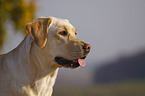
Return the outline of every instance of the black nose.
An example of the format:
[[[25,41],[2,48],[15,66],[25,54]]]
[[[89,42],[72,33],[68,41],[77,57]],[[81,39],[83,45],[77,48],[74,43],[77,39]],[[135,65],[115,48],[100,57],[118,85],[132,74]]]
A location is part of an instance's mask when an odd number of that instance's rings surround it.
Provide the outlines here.
[[[84,44],[83,48],[86,54],[90,52],[91,46],[88,44]]]

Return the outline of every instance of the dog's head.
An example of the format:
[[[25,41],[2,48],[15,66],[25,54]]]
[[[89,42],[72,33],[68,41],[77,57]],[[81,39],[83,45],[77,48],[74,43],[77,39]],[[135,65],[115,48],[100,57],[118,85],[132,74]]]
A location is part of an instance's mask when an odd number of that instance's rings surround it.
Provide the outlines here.
[[[53,59],[52,61],[54,65],[56,65],[59,67],[75,68],[79,66],[85,66],[85,62],[84,60],[88,54],[90,50],[91,46],[83,41],[77,38],[76,36],[77,32],[75,28],[70,24],[68,20],[64,19],[60,19],[52,17],[48,17],[50,18],[39,18],[30,23],[26,26],[26,28],[28,32],[31,37],[39,47],[40,48],[44,50],[46,50],[44,54],[49,54],[50,58]]]

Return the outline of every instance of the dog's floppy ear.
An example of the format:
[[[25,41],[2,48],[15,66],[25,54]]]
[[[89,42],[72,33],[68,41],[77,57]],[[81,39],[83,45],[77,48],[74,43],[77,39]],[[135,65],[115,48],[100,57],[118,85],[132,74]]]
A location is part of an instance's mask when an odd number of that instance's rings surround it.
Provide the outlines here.
[[[29,23],[26,25],[26,29],[31,37],[40,48],[43,48],[45,45],[47,41],[48,29],[51,22],[52,21],[51,18],[39,18],[35,20],[34,21]]]

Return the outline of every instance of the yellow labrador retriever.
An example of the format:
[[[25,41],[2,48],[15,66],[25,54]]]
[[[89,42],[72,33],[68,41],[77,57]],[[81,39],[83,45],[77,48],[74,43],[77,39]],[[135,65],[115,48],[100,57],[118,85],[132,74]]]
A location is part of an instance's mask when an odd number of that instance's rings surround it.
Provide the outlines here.
[[[57,75],[58,69],[58,68],[62,67],[71,68],[76,68],[80,66],[85,66],[85,62],[84,60],[89,52],[91,47],[90,45],[82,41],[76,37],[76,29],[70,24],[68,20],[55,18],[56,17],[42,17],[44,18],[39,18],[27,24],[26,29],[29,33],[25,38],[19,45],[19,46],[14,49],[8,53],[6,54],[0,55],[0,96],[50,96],[52,95],[53,87]]]

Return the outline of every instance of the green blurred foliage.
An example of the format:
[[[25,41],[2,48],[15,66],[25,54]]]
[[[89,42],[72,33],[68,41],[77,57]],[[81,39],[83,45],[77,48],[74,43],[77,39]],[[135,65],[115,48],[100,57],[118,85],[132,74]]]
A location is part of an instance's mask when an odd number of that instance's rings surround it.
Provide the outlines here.
[[[25,34],[26,34],[25,27],[25,26],[28,22],[33,20],[35,16],[36,5],[35,0],[26,0],[28,1],[22,0],[0,0],[0,46],[1,48],[5,39],[6,34],[6,30],[7,26],[6,27],[6,23],[9,19],[12,23],[13,28],[14,27],[16,33],[19,29],[20,30]]]

